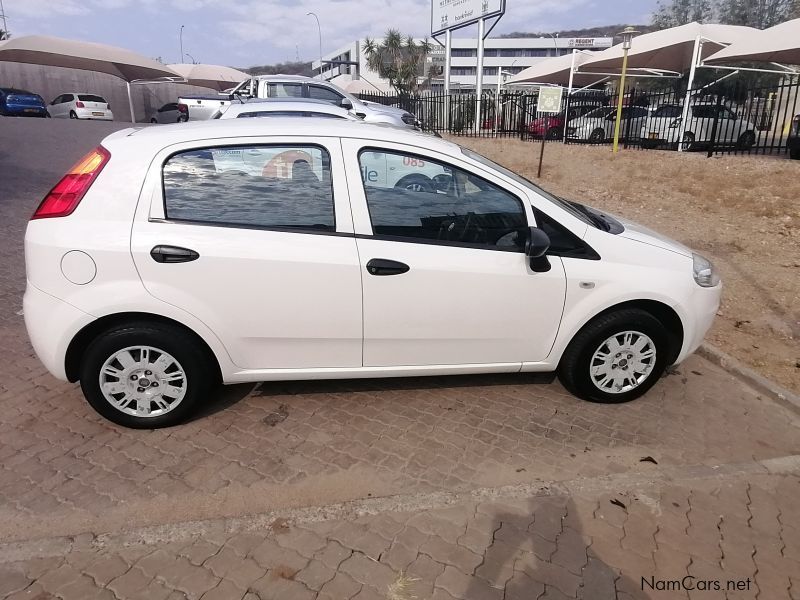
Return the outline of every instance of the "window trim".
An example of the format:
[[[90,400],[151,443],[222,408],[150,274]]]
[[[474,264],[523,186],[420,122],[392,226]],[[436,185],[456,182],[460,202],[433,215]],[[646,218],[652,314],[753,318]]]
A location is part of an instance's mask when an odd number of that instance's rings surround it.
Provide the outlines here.
[[[325,153],[328,158],[330,174],[330,183],[331,205],[333,221],[332,229],[326,230],[306,226],[294,228],[293,227],[232,223],[222,221],[214,222],[170,217],[167,208],[167,198],[164,180],[164,168],[171,159],[178,155],[196,151],[231,148],[273,147],[287,148],[293,143],[281,142],[274,143],[234,144],[226,144],[195,146],[169,153],[163,160],[159,166],[159,186],[161,194],[161,207],[164,219],[148,217],[148,221],[178,224],[184,223],[199,226],[220,227],[293,233],[339,235],[353,236],[352,232],[337,232],[336,205],[336,199],[333,178],[333,159],[328,148],[320,144],[309,143],[295,144],[293,148],[315,148]]]
[[[524,249],[508,248],[503,248],[495,246],[482,246],[474,243],[403,236],[397,236],[375,233],[373,219],[366,187],[361,176],[361,155],[366,152],[377,152],[385,154],[393,154],[415,158],[430,162],[438,163],[448,168],[460,170],[473,176],[488,184],[500,189],[516,200],[520,206],[521,212],[527,227],[531,225],[525,209],[526,204],[517,194],[510,191],[505,187],[489,180],[467,169],[453,165],[440,159],[417,153],[404,150],[398,150],[366,145],[360,147],[356,155],[359,174],[359,179],[370,222],[371,234],[355,234],[356,239],[373,239],[381,241],[387,241],[464,248],[499,252],[524,253]]]

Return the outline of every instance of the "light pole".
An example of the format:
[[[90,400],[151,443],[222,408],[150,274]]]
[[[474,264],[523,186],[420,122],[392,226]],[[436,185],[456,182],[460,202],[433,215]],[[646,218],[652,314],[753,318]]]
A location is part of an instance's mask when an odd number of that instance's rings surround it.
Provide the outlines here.
[[[185,25],[181,25],[180,28],[179,38],[180,40],[180,51],[181,55],[180,62],[184,64],[184,56],[182,40],[182,35]]]
[[[306,16],[313,16],[317,22],[319,39],[319,63],[320,61],[319,70],[319,74],[321,80],[322,78],[322,71],[323,67],[322,60],[322,44],[321,29],[319,19],[316,13],[312,12],[308,12]]]
[[[624,96],[624,89],[628,58],[628,53],[632,45],[633,36],[639,33],[633,27],[627,26],[620,34],[623,39],[622,45],[623,47],[623,60],[622,69],[618,91],[618,101],[614,132],[613,147],[612,152],[617,154],[619,147],[619,139],[622,113]]]
[[[552,38],[554,42],[555,54],[556,58],[558,55],[558,50],[559,50],[557,41],[559,37],[558,33],[554,34],[550,33],[548,35]]]
[[[190,54],[187,52],[184,54],[189,57],[192,61],[192,64],[198,64],[197,60]]]

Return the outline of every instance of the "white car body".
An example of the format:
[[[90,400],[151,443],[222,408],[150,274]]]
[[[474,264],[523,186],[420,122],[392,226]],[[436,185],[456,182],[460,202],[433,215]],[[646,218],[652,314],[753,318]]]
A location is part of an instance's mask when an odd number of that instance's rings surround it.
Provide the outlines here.
[[[172,102],[163,105],[160,107],[151,115],[150,122],[156,124],[172,124],[188,121],[188,107],[177,102]]]
[[[47,110],[51,117],[56,118],[67,118],[93,120],[113,120],[114,116],[107,101],[103,97],[93,94],[82,92],[60,94],[48,105]]]
[[[320,100],[304,99],[297,100],[293,99],[251,99],[242,103],[236,102],[222,107],[210,118],[215,119],[225,119],[259,117],[265,116],[272,117],[282,117],[291,116],[308,117],[337,118],[357,121],[361,120],[352,111]]]
[[[689,107],[688,118],[685,126],[681,129],[682,113],[683,109],[681,105],[665,105],[658,107],[641,127],[641,138],[646,145],[675,145],[679,143],[682,130],[684,136],[690,136],[694,143],[707,144],[714,138],[717,144],[729,145],[738,143],[745,133],[754,142],[756,138],[756,126],[732,112],[729,108],[711,103],[698,103]],[[716,134],[713,136],[716,119]]]
[[[570,120],[567,126],[567,138],[573,140],[601,142],[613,138],[616,119],[616,109],[612,107],[600,107],[588,113]],[[644,107],[632,106],[634,107],[625,106],[623,110],[622,118],[620,124],[620,139],[637,139],[648,114],[648,109]]]
[[[669,363],[680,362],[697,348],[715,316],[720,298],[720,285],[701,287],[693,276],[694,255],[684,246],[627,221],[618,236],[591,225],[578,212],[509,172],[463,151],[455,144],[416,132],[341,120],[339,119],[241,119],[119,131],[102,141],[111,157],[70,216],[35,219],[30,222],[25,237],[27,288],[24,299],[25,322],[35,351],[51,374],[62,380],[76,380],[74,348],[85,331],[133,314],[167,320],[195,333],[212,352],[223,382],[545,371],[555,370],[571,340],[598,315],[621,306],[652,306],[669,314],[675,342]],[[367,194],[394,193],[400,172],[431,178],[456,171],[470,175],[493,192],[517,199],[521,218],[533,227],[551,219],[580,245],[596,251],[596,260],[552,251],[547,258],[549,270],[535,272],[524,253],[446,241],[401,239],[373,231],[376,205],[368,209]],[[283,147],[302,145],[313,173],[329,170],[335,222],[327,230],[226,226],[172,219],[166,212],[162,169],[177,155],[202,156],[213,178],[228,177],[228,170],[281,178],[286,162],[260,148],[277,144]],[[150,252],[163,245],[192,249],[200,258],[185,264],[158,263]],[[377,258],[410,264],[409,271],[394,277],[375,276],[368,263]],[[387,205],[401,228],[419,225],[402,205]],[[444,186],[424,197],[436,202],[451,202]],[[488,192],[460,190],[479,204]],[[402,154],[400,162],[379,156],[381,152]],[[454,228],[442,219],[439,231],[447,235]],[[325,153],[330,161],[323,166],[317,158]],[[418,202],[412,192],[402,202]]]

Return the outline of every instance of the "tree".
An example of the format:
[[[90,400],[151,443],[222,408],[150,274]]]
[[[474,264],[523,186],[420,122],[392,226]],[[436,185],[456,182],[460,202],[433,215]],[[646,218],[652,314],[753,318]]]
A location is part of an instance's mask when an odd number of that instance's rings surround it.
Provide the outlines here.
[[[710,0],[660,0],[656,11],[653,17],[653,24],[661,28],[668,28],[682,25],[694,22],[707,22],[713,18],[713,8]]]
[[[424,72],[425,63],[432,46],[427,40],[417,43],[412,36],[403,36],[398,30],[389,29],[380,43],[373,39],[367,37],[362,46],[369,68],[376,72],[401,94],[412,94],[418,90],[418,79]]]
[[[771,27],[787,20],[797,13],[798,7],[798,0],[718,0],[719,22],[734,25],[743,25],[763,29]]]

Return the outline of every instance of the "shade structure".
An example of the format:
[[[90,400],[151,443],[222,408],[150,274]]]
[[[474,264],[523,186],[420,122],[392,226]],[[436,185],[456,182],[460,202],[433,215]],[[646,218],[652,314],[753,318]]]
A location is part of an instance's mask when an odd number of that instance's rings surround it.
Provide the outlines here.
[[[507,80],[507,84],[535,83],[565,85],[569,85],[570,79],[570,72],[573,66],[573,59],[575,67],[583,64],[592,55],[584,52],[577,52],[573,54],[545,59],[513,76]],[[588,85],[597,80],[596,76],[576,74],[573,78],[573,86],[581,86]]]
[[[233,87],[245,80],[251,78],[249,74],[230,67],[218,65],[206,64],[172,64],[168,67],[184,78],[188,84],[215,89],[221,91]]]
[[[154,60],[125,49],[107,45],[39,35],[30,35],[10,39],[0,44],[0,60],[95,71],[114,75],[128,82],[147,79],[157,79],[167,77],[175,78],[179,76],[168,67]]]
[[[759,62],[776,63],[790,65],[800,65],[800,19],[794,19],[762,31],[758,31],[744,39],[734,43],[705,59],[704,64],[717,65],[723,64],[749,62]]]
[[[102,44],[72,40],[50,36],[30,35],[10,39],[0,44],[0,61],[16,62],[76,69],[106,73],[120,78],[126,82],[132,122],[135,121],[130,85],[134,81],[180,79],[179,75],[168,67],[154,60],[122,48]]]
[[[702,24],[695,22],[638,36],[633,39],[628,60],[628,68],[680,74],[692,69],[693,55],[698,37],[703,41],[700,59],[708,57],[730,44],[745,40],[757,34],[758,30],[749,27],[717,24]],[[579,71],[588,72],[616,73],[621,70],[623,59],[623,48],[621,43],[605,50],[594,54],[580,65]]]

